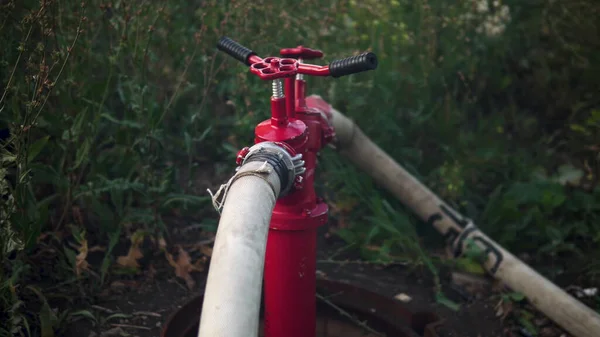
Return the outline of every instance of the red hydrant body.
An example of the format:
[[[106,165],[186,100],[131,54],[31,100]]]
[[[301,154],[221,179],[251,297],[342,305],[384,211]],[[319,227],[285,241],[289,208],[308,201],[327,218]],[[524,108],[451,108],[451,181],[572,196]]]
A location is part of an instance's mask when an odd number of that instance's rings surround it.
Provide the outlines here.
[[[286,139],[289,132],[273,132],[272,123],[265,121],[256,128],[256,143],[267,141],[284,142],[294,148],[294,152],[302,154],[306,170],[301,181],[296,181],[291,193],[277,200],[272,216],[267,242],[264,279],[265,319],[265,337],[314,337],[316,332],[316,249],[317,227],[327,222],[328,205],[316,196],[314,184],[317,154],[333,136],[333,131],[328,122],[319,111],[301,105],[295,111],[295,118],[289,118],[289,122],[302,123],[307,127],[306,142],[295,139]],[[304,81],[297,80],[296,84],[304,85]],[[286,90],[295,89],[287,84]],[[294,97],[286,92],[286,98]],[[303,97],[295,97],[303,103]]]
[[[250,71],[264,80],[273,80],[273,94],[271,100],[271,118],[260,123],[255,129],[255,144],[273,142],[291,155],[292,164],[285,169],[290,174],[285,174],[280,163],[275,163],[280,176],[281,192],[273,211],[267,241],[264,276],[264,329],[266,337],[316,337],[316,250],[317,228],[327,222],[328,205],[315,195],[314,183],[318,152],[334,138],[334,131],[329,122],[328,110],[325,105],[311,103],[312,108],[306,105],[304,75],[338,77],[377,68],[377,61],[374,54],[367,53],[331,62],[328,66],[322,66],[302,63],[301,59],[311,59],[323,57],[323,52],[301,47],[280,50],[283,57],[259,57],[251,50],[224,36],[216,47],[250,67]],[[237,164],[243,163],[250,150],[245,148],[238,153]],[[259,153],[265,149],[259,145],[256,149]]]
[[[289,126],[275,126],[269,121],[262,122],[255,130],[255,143],[266,141],[282,142],[291,146],[295,153],[301,153],[304,161],[305,173],[297,179],[291,192],[287,195],[278,199],[272,215],[267,242],[264,277],[265,323],[265,337],[314,337],[316,333],[316,248],[317,228],[327,222],[328,205],[316,196],[314,185],[317,154],[333,137],[333,130],[324,115],[317,110],[307,108],[304,103],[304,79],[285,78],[285,98],[277,99],[277,109],[286,108]],[[289,137],[290,132],[281,130],[290,128],[294,122],[306,126],[306,136],[294,138]]]

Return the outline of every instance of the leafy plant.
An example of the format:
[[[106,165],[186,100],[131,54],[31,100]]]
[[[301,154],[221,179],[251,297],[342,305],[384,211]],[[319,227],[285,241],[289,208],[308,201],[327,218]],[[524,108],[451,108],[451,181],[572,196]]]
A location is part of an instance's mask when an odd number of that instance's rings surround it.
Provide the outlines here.
[[[205,215],[211,204],[199,185],[198,172],[207,169],[218,175],[230,171],[237,149],[252,142],[253,126],[267,117],[269,86],[246,72],[243,66],[217,53],[213,45],[221,35],[229,35],[262,55],[275,54],[279,48],[302,44],[326,51],[323,64],[358,51],[371,50],[378,54],[379,70],[329,81],[310,80],[310,87],[352,118],[381,147],[456,208],[477,221],[484,230],[512,252],[534,251],[542,262],[548,256],[593,256],[600,238],[598,224],[600,191],[596,186],[600,172],[599,144],[598,57],[598,5],[592,1],[565,2],[479,1],[358,1],[252,2],[98,1],[74,2],[12,0],[0,2],[0,44],[5,47],[0,59],[0,248],[0,300],[4,333],[36,334],[35,322],[26,320],[42,312],[26,303],[22,285],[36,262],[29,259],[38,248],[41,234],[56,231],[78,247],[59,257],[61,273],[73,272],[84,241],[95,239],[107,247],[100,266],[89,267],[99,277],[93,283],[83,276],[67,282],[105,284],[111,277],[113,250],[121,238],[139,230],[164,236],[171,216],[203,217],[204,230],[215,230],[216,220]],[[408,259],[436,274],[436,268],[419,239],[433,236],[406,210],[364,176],[329,152],[319,161],[324,173],[320,188],[348,226],[337,233],[371,260]],[[65,314],[57,313],[55,319],[45,314],[45,327],[57,328]],[[475,271],[476,251],[458,262]],[[587,264],[586,276],[600,275],[596,263]]]

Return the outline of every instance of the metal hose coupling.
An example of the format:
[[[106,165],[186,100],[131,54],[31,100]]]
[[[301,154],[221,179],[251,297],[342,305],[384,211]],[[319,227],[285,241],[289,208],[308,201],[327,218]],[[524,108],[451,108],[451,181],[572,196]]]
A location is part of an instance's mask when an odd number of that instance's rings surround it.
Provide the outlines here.
[[[302,154],[296,154],[294,150],[285,143],[269,142],[261,142],[249,148],[246,153],[241,163],[240,167],[249,162],[257,161],[264,162],[268,162],[279,176],[281,184],[281,190],[279,197],[287,195],[297,181],[306,170],[304,160],[302,160]]]

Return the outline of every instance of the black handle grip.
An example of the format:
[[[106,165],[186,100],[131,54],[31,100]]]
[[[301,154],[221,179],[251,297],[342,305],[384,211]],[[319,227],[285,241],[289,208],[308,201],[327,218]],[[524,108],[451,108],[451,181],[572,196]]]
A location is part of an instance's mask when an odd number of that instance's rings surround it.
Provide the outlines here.
[[[224,36],[220,38],[217,44],[217,48],[222,51],[241,62],[249,66],[250,64],[248,60],[251,55],[256,55],[256,53],[227,37]]]
[[[342,76],[348,75],[365,71],[372,70],[377,68],[378,62],[377,58],[375,54],[371,52],[366,52],[359,55],[346,58],[345,59],[335,60],[330,63],[329,66],[330,75],[335,78]]]

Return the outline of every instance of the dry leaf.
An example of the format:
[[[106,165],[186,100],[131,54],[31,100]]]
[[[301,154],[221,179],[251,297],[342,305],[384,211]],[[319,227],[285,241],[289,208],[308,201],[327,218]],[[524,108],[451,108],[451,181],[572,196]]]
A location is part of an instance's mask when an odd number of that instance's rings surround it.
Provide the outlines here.
[[[495,313],[497,318],[503,315],[504,313],[504,309],[502,303],[504,301],[500,301],[495,307],[496,313]]]
[[[167,244],[164,238],[162,237],[161,236],[158,240],[158,245],[160,250],[163,251],[161,250],[166,250],[167,246]]]
[[[407,303],[411,301],[413,299],[410,296],[404,293],[400,293],[396,295],[395,294],[394,298],[404,303]]]
[[[117,263],[122,266],[127,267],[136,268],[136,269],[140,267],[139,263],[136,261],[143,257],[143,254],[139,248],[139,247],[132,245],[129,250],[127,255],[125,256],[119,256],[117,259]]]
[[[75,267],[76,275],[79,276],[83,270],[86,270],[89,266],[88,262],[86,261],[88,252],[88,249],[87,240],[82,240],[80,247],[78,249],[79,254],[76,257],[76,262]]]
[[[188,253],[180,246],[178,246],[178,254],[177,261],[175,261],[170,253],[165,251],[166,258],[171,266],[175,269],[175,273],[177,277],[184,279],[189,289],[193,289],[195,282],[190,274],[193,271],[198,271],[200,272],[204,270],[204,265],[200,266],[196,264],[191,264],[191,259]]]
[[[113,288],[124,288],[125,286],[125,284],[121,281],[113,281],[110,286]]]
[[[501,321],[504,321],[512,312],[514,308],[513,302],[512,301],[508,301],[500,300],[498,304],[497,304],[495,308],[496,310],[496,317],[500,317]]]
[[[210,257],[211,255],[212,257],[212,250],[214,250],[210,247],[205,245],[200,245],[200,252],[206,256]]]
[[[142,242],[144,237],[142,232],[137,232],[132,235],[131,240],[131,245],[129,249],[128,254],[124,256],[119,256],[117,259],[117,263],[122,266],[127,267],[135,268],[136,269],[140,267],[139,263],[136,261],[143,257],[143,253],[141,251],[139,247]]]
[[[106,248],[98,245],[94,246],[89,249],[89,252],[98,252],[98,251],[102,252],[106,251]]]

